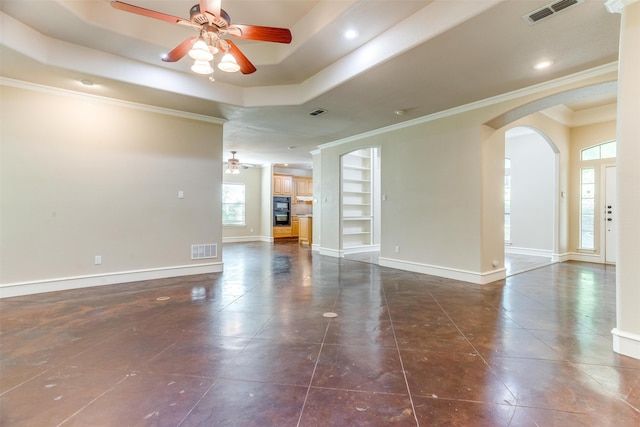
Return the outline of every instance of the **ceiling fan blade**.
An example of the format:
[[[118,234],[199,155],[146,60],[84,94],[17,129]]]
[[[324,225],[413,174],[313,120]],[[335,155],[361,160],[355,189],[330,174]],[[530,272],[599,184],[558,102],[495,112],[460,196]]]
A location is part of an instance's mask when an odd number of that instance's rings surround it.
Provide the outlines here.
[[[246,39],[272,42],[283,43],[287,44],[291,42],[292,37],[290,30],[283,28],[269,27],[249,25],[236,24],[229,27],[230,33],[239,38]],[[240,35],[236,35],[239,33],[235,30],[240,30]]]
[[[175,23],[187,25],[192,26],[192,23],[188,20],[152,10],[136,6],[118,1],[111,1],[111,6],[116,9],[137,14],[144,16],[166,21],[171,23]]]
[[[240,71],[244,74],[250,74],[256,71],[256,68],[231,40],[225,40],[228,44],[230,52],[240,67]]]
[[[201,13],[208,12],[212,14],[216,17],[220,17],[221,5],[221,0],[200,0],[199,5]]]
[[[167,62],[175,62],[179,60],[187,54],[194,44],[198,38],[196,35],[187,39],[180,44],[162,58],[162,61]]]

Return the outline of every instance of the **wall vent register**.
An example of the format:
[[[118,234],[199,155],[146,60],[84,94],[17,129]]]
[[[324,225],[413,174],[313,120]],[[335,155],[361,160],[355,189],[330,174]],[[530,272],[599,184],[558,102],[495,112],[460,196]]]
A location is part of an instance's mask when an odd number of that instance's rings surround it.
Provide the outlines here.
[[[585,0],[559,0],[561,1],[554,2],[527,14],[523,16],[523,19],[530,24],[534,24],[550,17],[570,7],[575,5],[582,4]]]
[[[196,259],[217,258],[217,244],[195,244],[191,246],[191,259]]]

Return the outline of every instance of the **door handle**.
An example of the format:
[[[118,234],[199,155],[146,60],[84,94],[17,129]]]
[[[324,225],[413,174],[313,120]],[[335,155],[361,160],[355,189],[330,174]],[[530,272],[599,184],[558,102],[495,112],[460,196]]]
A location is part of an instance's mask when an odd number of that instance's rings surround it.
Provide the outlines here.
[[[607,221],[612,221],[612,218],[607,218]]]

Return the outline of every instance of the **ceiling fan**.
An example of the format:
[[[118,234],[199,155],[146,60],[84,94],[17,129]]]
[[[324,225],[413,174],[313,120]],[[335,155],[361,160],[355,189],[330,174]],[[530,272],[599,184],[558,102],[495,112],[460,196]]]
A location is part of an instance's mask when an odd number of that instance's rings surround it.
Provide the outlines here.
[[[231,151],[232,155],[232,158],[228,159],[227,164],[227,168],[224,173],[237,174],[240,172],[240,168],[244,169],[248,169],[249,167],[248,165],[242,164],[240,163],[239,159],[236,159],[235,156],[237,152],[235,151]]]
[[[228,35],[243,39],[283,43],[287,44],[291,42],[292,38],[290,30],[282,28],[237,24],[231,24],[231,20],[227,12],[221,9],[221,0],[201,0],[190,9],[190,19],[185,19],[118,1],[111,1],[111,5],[116,9],[195,28],[199,30],[199,35],[188,38],[161,59],[166,62],[176,62],[188,54],[195,60],[192,70],[197,73],[206,74],[211,74],[213,70],[209,63],[217,52],[223,52],[224,54],[218,66],[221,70],[231,72],[240,71],[244,74],[254,73],[257,69],[232,41],[223,37]]]

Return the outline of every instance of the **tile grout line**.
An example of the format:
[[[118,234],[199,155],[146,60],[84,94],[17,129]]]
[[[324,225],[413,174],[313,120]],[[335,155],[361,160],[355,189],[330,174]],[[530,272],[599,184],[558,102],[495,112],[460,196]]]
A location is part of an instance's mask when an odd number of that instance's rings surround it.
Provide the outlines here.
[[[299,427],[302,419],[310,391],[317,368],[325,343],[329,328],[334,320],[330,318],[327,324],[316,360],[305,396],[298,420],[296,426]],[[342,291],[339,290],[335,298],[332,309],[335,311],[336,305],[340,296]]]
[[[220,379],[225,379],[224,376],[217,377],[197,401],[184,416],[176,426],[180,427],[200,403],[204,399],[214,386],[218,383]],[[252,341],[256,339],[259,334],[274,316],[274,313],[269,314],[267,319],[261,327],[254,333],[252,337],[247,339],[247,343],[243,347],[235,356],[230,363],[233,363],[246,349]],[[245,296],[251,291],[245,291],[243,294],[237,297],[231,302],[215,313],[217,314],[221,313],[227,308],[244,296]],[[255,285],[252,289],[256,288],[267,279],[266,279]],[[242,337],[236,337],[243,339]]]
[[[198,400],[184,416],[179,422],[176,427],[180,427],[193,411],[210,391],[213,387],[219,380],[220,379],[215,379],[212,383],[202,395]]]
[[[296,426],[300,427],[300,424],[306,405],[315,374],[316,372],[325,342],[329,327],[330,327],[332,320],[330,320],[327,324],[320,348],[314,366],[307,390],[305,396],[298,420]]]
[[[508,406],[516,408],[520,407],[518,398],[504,382],[495,370],[489,364],[485,358],[478,350],[474,344],[469,339],[460,328],[458,325],[444,308],[433,293],[429,291],[429,294],[454,326],[458,331],[464,338],[473,349],[481,360],[496,377],[505,388],[513,397],[515,400],[513,405],[509,404]],[[515,415],[515,409],[509,421],[509,425],[510,425]]]
[[[405,384],[409,398],[415,422],[417,427],[420,427],[420,425],[415,408],[415,406],[410,388],[408,382],[408,380],[402,356],[397,339],[393,320],[392,320],[385,289],[384,288],[384,283],[380,282],[379,285],[381,289],[384,296],[385,305],[387,309],[387,314],[389,319],[397,353],[399,358],[401,368]]]
[[[120,381],[116,382],[113,386],[106,390],[102,393],[86,404],[74,413],[58,424],[57,423],[57,427],[61,426],[70,420],[95,402],[105,395],[110,392],[123,382],[129,378],[130,378],[131,374],[126,374]]]

